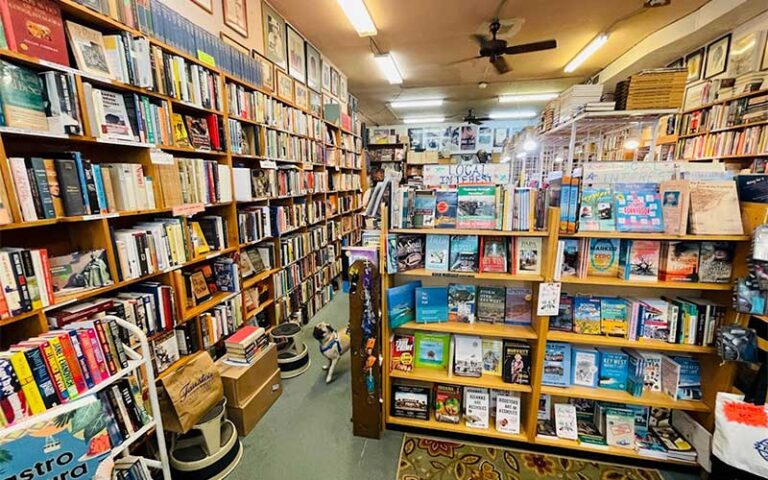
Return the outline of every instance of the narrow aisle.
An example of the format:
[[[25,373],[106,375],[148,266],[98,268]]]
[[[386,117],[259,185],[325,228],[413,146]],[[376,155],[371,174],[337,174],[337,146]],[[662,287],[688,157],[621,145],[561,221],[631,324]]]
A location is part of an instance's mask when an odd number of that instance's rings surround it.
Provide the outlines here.
[[[344,328],[348,322],[348,295],[341,293],[304,328],[304,340],[309,348],[312,364],[310,370],[296,378],[284,380],[282,396],[260,421],[252,432],[243,439],[244,455],[239,467],[228,478],[232,480],[278,480],[321,479],[336,480],[359,478],[374,480],[391,480],[395,478],[402,436],[399,432],[386,432],[380,441],[366,440],[352,436],[350,385],[350,359],[347,353],[337,366],[334,380],[330,385],[325,385],[325,373],[321,368],[327,361],[319,352],[318,342],[311,335],[315,324],[324,321],[339,329]]]

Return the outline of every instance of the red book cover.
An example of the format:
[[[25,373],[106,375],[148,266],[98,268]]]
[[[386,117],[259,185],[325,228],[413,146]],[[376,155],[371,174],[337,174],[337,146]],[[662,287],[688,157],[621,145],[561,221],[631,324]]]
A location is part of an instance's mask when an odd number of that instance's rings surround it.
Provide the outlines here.
[[[113,355],[109,347],[109,343],[106,336],[104,327],[100,320],[95,320],[94,324],[99,342],[103,353],[104,353],[105,361],[109,370],[110,374],[115,374],[118,370],[116,366],[116,360]]]
[[[81,329],[76,331],[89,370],[90,370],[94,385],[97,385],[103,381],[102,373],[96,358],[91,339],[86,329]]]
[[[172,288],[169,286],[165,286],[161,288],[161,292],[165,300],[164,302],[164,306],[165,330],[172,330],[175,326],[173,311],[173,303]]]
[[[236,344],[241,342],[247,339],[255,333],[259,331],[260,327],[251,326],[251,325],[244,326],[234,334],[229,337],[226,341],[229,344]]]
[[[96,331],[94,322],[91,322],[90,325],[83,327],[87,333],[99,370],[100,375],[103,381],[111,375],[107,366],[106,357],[99,341],[98,335]]]
[[[59,64],[69,66],[68,56],[61,12],[56,2],[48,0],[3,0],[0,4],[0,13],[2,17],[6,38],[9,49],[31,56]]]
[[[69,369],[78,392],[82,393],[88,390],[87,386],[82,373],[73,347],[70,339],[68,333],[59,331],[49,332],[49,334],[58,338],[61,345],[63,355]]]
[[[10,310],[9,310],[5,296],[2,291],[2,289],[0,289],[0,318],[8,318],[10,315]]]
[[[83,346],[76,331],[72,330],[67,330],[66,332],[69,336],[79,366],[86,384],[86,388],[91,388],[95,385],[92,374],[83,350]]]
[[[502,273],[506,273],[508,263],[506,242],[503,237],[481,237],[481,242],[480,272]]]

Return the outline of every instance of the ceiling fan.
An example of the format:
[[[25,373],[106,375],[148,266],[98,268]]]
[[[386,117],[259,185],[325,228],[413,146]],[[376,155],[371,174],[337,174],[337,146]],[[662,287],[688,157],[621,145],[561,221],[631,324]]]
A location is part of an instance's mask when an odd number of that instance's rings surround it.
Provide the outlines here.
[[[486,36],[477,34],[471,36],[480,46],[479,56],[462,61],[472,60],[480,58],[488,58],[490,62],[499,74],[504,74],[512,70],[504,56],[508,55],[515,55],[553,49],[557,47],[557,43],[554,39],[524,44],[508,46],[506,40],[496,38],[501,25],[497,17],[490,24],[490,39]]]
[[[473,109],[469,108],[467,113],[462,118],[462,122],[474,125],[481,125],[486,121],[490,120],[490,117],[484,116],[479,116],[475,115]]]

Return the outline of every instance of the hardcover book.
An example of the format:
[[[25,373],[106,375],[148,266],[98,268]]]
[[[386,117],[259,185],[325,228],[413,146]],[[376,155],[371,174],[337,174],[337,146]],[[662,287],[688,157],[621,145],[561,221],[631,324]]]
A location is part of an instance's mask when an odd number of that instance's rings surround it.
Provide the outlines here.
[[[735,182],[731,180],[723,181],[695,181],[690,183],[690,231],[694,234],[725,234],[740,235],[744,233],[740,215],[733,214],[740,211],[738,196]]]
[[[583,186],[581,194],[581,203],[579,217],[579,231],[615,231],[615,222],[613,212],[613,196],[609,186]]]
[[[503,352],[503,340],[488,338],[482,338],[482,345],[483,374],[502,376]]]
[[[419,190],[415,192],[413,214],[413,226],[416,228],[432,228],[434,225],[436,201],[435,192],[431,190]]]
[[[658,274],[660,254],[660,241],[632,240],[625,240],[621,242],[621,247],[619,257],[619,278],[626,280],[654,282],[658,280]]]
[[[481,322],[492,323],[503,323],[505,314],[505,296],[506,292],[504,287],[488,286],[477,286],[477,320]]]
[[[544,355],[544,361],[542,383],[543,385],[566,386],[570,384],[571,376],[571,346],[569,343],[555,342],[547,342]]]
[[[599,382],[598,376],[600,365],[600,360],[599,352],[594,347],[578,346],[572,346],[573,372],[571,383],[574,385],[590,387],[597,387]]]
[[[77,66],[81,70],[89,74],[101,77],[114,78],[114,74],[110,69],[102,34],[98,31],[78,24],[70,21],[66,21],[66,30]]]
[[[589,240],[589,250],[587,272],[587,276],[608,277],[614,277],[618,274],[619,264],[620,240],[614,239],[593,238]]]
[[[414,336],[409,334],[395,334],[391,343],[390,369],[396,371],[409,372],[413,370],[414,362],[414,351],[415,345],[414,340]]]
[[[427,234],[426,237],[426,245],[425,266],[426,270],[447,272],[449,265],[449,243],[450,239],[448,235]]]
[[[496,430],[501,433],[516,434],[520,434],[521,398],[511,392],[505,392],[496,397],[495,422]]]
[[[430,387],[408,385],[392,384],[392,398],[391,415],[396,417],[413,418],[423,420],[429,420],[430,391]]]
[[[424,255],[424,235],[396,235],[397,269],[398,273],[414,269],[423,268],[425,260]]]
[[[573,331],[573,297],[563,294],[560,299],[559,310],[558,316],[550,317],[549,330],[569,332]]]
[[[531,380],[531,348],[528,343],[505,340],[503,346],[503,362],[502,379],[506,383],[529,385]]]
[[[487,389],[474,387],[464,387],[464,393],[465,425],[470,428],[485,429],[489,428],[490,409],[489,400],[489,393]]]
[[[600,377],[599,384],[600,388],[607,388],[617,390],[626,390],[628,373],[628,355],[620,349],[605,347],[598,349],[600,356],[600,366],[599,373]]]
[[[537,275],[541,273],[541,262],[542,238],[519,237],[515,243],[516,251],[516,273],[520,275]]]
[[[661,266],[659,270],[659,279],[663,281],[688,282],[697,282],[699,278],[698,272],[699,268],[700,242],[684,241],[670,241],[662,243],[661,256]]]
[[[655,183],[616,183],[614,187],[617,232],[664,232],[664,225],[662,219],[662,212],[659,189],[659,185]]]
[[[665,233],[680,235],[685,235],[687,232],[689,213],[689,182],[686,180],[669,180],[660,183],[660,191],[662,203],[662,213]]]
[[[621,337],[626,337],[628,332],[629,308],[626,300],[622,298],[612,297],[600,297],[600,321],[601,333],[605,335]]]
[[[446,322],[448,319],[448,287],[417,287],[415,290],[415,295],[416,323],[429,323]]]
[[[416,311],[415,304],[415,293],[416,289],[421,287],[421,280],[394,287],[387,289],[387,308],[390,328],[394,329],[404,324],[415,320]]]
[[[579,271],[579,245],[580,243],[578,239],[564,239],[559,241],[562,246],[562,261],[560,266],[561,270],[560,273],[562,277],[570,277],[577,276]]]
[[[48,126],[43,103],[43,90],[41,81],[35,71],[0,60],[0,104],[2,111],[0,117],[2,124],[9,127],[32,130],[47,130]]]
[[[445,369],[448,363],[450,335],[448,334],[420,332],[415,333],[416,352],[415,367],[420,368],[424,368]]]
[[[576,412],[576,407],[571,404],[556,403],[554,406],[555,420],[555,428],[557,437],[570,440],[578,440],[578,434]]]
[[[483,354],[482,341],[481,337],[477,336],[454,335],[454,354],[453,373],[458,376],[479,378],[483,372]]]
[[[677,385],[677,391],[676,400],[702,400],[701,370],[698,358],[691,356],[673,356],[672,359],[680,367]]]
[[[211,137],[207,121],[203,118],[185,115],[184,120],[192,147],[196,149],[207,150],[211,150],[212,146],[211,141]]]
[[[479,267],[479,254],[478,237],[474,235],[450,235],[450,271],[457,272],[477,272]]]
[[[448,191],[440,190],[435,193],[435,219],[434,226],[437,228],[455,228],[457,223],[457,213],[458,197],[457,191],[453,190]]]
[[[576,296],[574,299],[573,309],[574,333],[594,335],[601,335],[601,303],[600,298],[583,296]]]
[[[69,66],[65,35],[63,25],[61,11],[57,3],[47,0],[24,1],[20,0],[8,0],[0,9],[7,48],[26,55],[62,65]]]
[[[497,229],[497,186],[458,186],[457,215],[457,228],[462,229]]]
[[[503,237],[481,237],[480,246],[481,251],[479,272],[502,273],[506,273],[508,264],[507,253],[507,240]]]
[[[462,389],[460,386],[448,385],[442,385],[436,384],[434,387],[434,399],[435,419],[440,422],[458,424],[461,418],[462,396]]]
[[[532,317],[532,292],[530,288],[522,288],[506,287],[506,293],[505,310],[504,323],[514,325],[530,325]]]
[[[730,242],[720,242],[704,241],[700,243],[699,268],[699,281],[711,283],[729,283],[731,279],[734,256],[734,244]]]
[[[475,320],[476,304],[476,286],[471,284],[466,285],[450,284],[448,288],[448,302],[449,308],[448,321],[467,323],[473,323]]]

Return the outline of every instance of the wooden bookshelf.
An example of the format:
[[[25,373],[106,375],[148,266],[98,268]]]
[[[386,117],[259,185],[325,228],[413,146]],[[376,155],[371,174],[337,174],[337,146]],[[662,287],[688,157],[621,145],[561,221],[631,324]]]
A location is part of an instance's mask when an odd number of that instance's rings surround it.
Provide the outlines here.
[[[732,285],[727,283],[678,282],[652,281],[640,281],[626,280],[610,277],[586,277],[582,278],[576,277],[563,277],[560,281],[564,284],[591,285],[601,286],[630,287],[660,289],[677,289],[700,290],[727,291],[732,290]]]
[[[412,372],[393,371],[389,374],[392,378],[396,378],[413,381],[422,381],[434,383],[491,388],[510,391],[530,393],[532,390],[530,385],[524,385],[508,383],[504,382],[500,376],[490,375],[483,375],[480,377],[466,377],[453,375],[444,370],[425,368],[414,368]]]
[[[581,443],[577,441],[555,438],[536,436],[532,442],[539,445],[553,447],[577,450],[610,455],[648,461],[657,461],[688,466],[693,466],[698,465],[694,462],[688,462],[671,459],[659,459],[642,455],[636,450],[607,446],[598,446],[586,443]]]
[[[536,274],[524,274],[492,273],[484,272],[480,273],[474,272],[443,272],[431,271],[424,268],[418,268],[402,272],[398,272],[398,275],[406,276],[421,277],[473,278],[479,280],[498,280],[505,281],[532,282],[543,281],[542,275]]]
[[[532,327],[528,326],[493,324],[479,322],[469,323],[452,322],[430,323],[426,323],[408,322],[396,328],[405,330],[438,332],[465,335],[475,335],[488,337],[514,339],[535,339],[539,336]]]
[[[708,412],[712,410],[708,405],[701,401],[675,400],[660,392],[646,392],[641,396],[636,397],[623,390],[616,390],[604,388],[593,388],[577,386],[561,387],[545,385],[541,387],[541,393],[548,394],[556,397],[579,398],[639,405],[644,405],[683,410],[703,412]]]
[[[641,339],[635,340],[631,340],[620,337],[613,337],[601,335],[595,335],[581,334],[549,330],[547,334],[547,340],[584,345],[624,348],[630,348],[670,352],[690,353],[699,354],[715,354],[715,348],[706,346],[671,343],[658,340]]]
[[[500,439],[525,442],[528,438],[521,425],[521,433],[517,434],[508,434],[497,431],[493,425],[489,425],[489,429],[479,429],[466,426],[463,420],[458,424],[436,421],[433,415],[429,420],[412,419],[387,415],[386,422],[390,424],[422,429],[483,437],[490,437]]]
[[[489,236],[506,236],[513,237],[517,236],[544,237],[548,236],[548,233],[543,231],[513,231],[499,230],[477,229],[460,229],[438,228],[412,228],[408,229],[392,229],[389,233],[398,234],[419,234],[442,235],[466,235]]]
[[[751,240],[751,235],[700,235],[690,234],[680,235],[661,233],[614,232],[589,231],[558,235],[563,238],[601,238],[620,239],[681,241],[722,241],[739,242]]]

